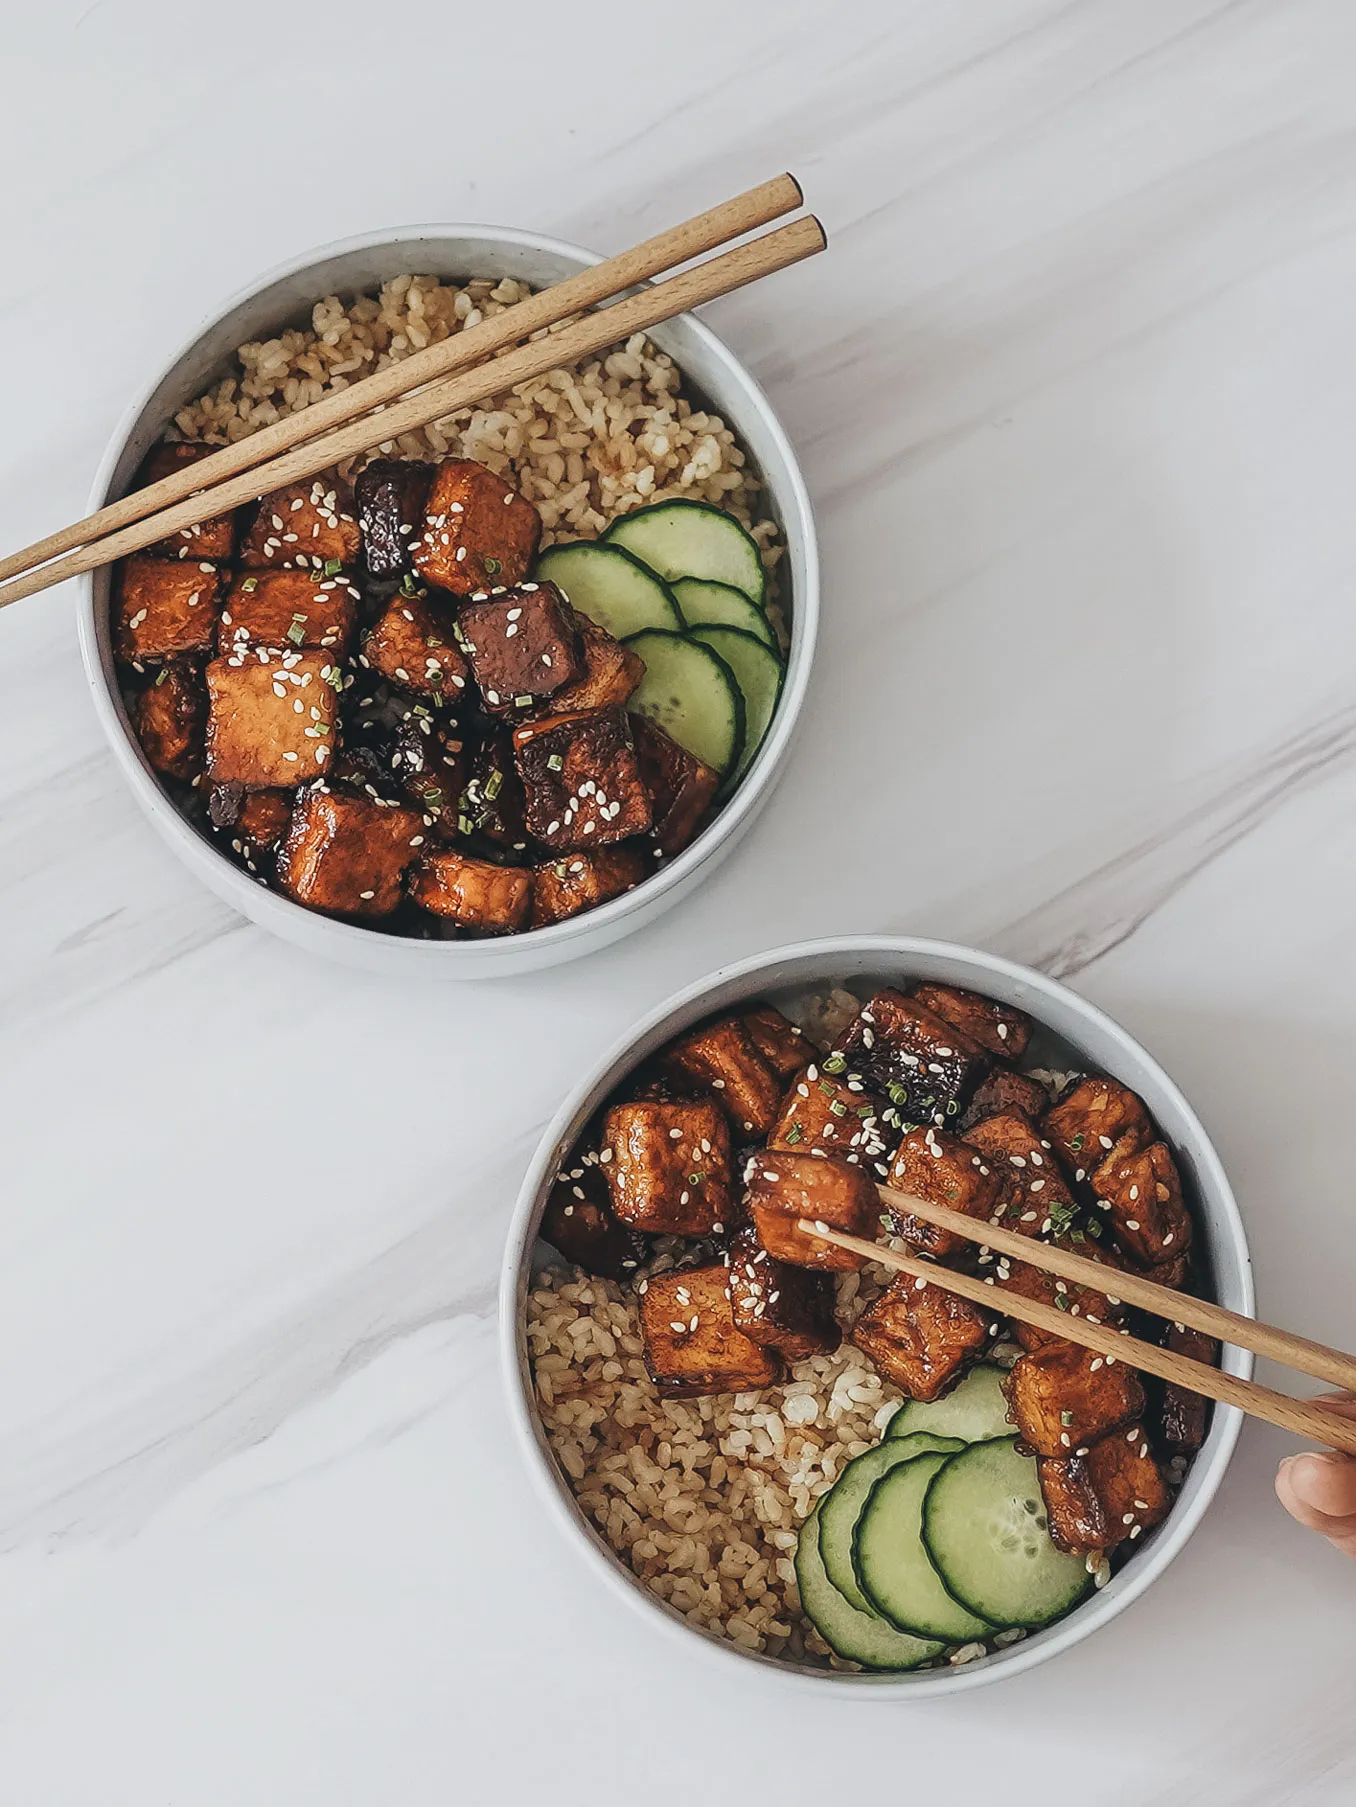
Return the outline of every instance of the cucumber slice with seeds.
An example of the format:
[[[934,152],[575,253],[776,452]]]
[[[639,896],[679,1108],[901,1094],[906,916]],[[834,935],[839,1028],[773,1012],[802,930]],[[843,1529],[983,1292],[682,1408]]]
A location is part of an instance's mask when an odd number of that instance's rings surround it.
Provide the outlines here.
[[[701,579],[683,577],[674,581],[671,587],[686,627],[690,629],[707,625],[722,625],[740,628],[763,640],[774,652],[778,651],[776,639],[766,616],[743,592],[727,584]]]
[[[861,1588],[853,1566],[853,1538],[866,1501],[878,1481],[893,1468],[923,1453],[952,1453],[966,1447],[960,1440],[919,1433],[879,1444],[850,1461],[827,1494],[818,1503],[820,1550],[825,1571],[830,1581],[851,1605],[863,1612],[875,1611],[871,1602]]]
[[[704,502],[684,499],[661,502],[622,516],[607,527],[601,542],[625,548],[667,582],[684,577],[705,579],[734,586],[761,607],[765,598],[766,578],[758,545],[731,513]]]
[[[631,711],[648,716],[682,746],[722,774],[730,772],[739,760],[744,738],[745,714],[743,695],[731,669],[714,650],[685,634],[655,629],[631,636],[626,643],[643,659],[647,671],[626,705]]]
[[[740,777],[755,757],[769,726],[780,695],[784,672],[780,658],[762,640],[739,628],[727,626],[701,626],[690,629],[690,636],[715,652],[731,670],[743,696],[745,711],[745,732],[742,750],[731,778]]]
[[[962,1460],[968,1450],[954,1457],[943,1453],[921,1454],[887,1472],[871,1491],[857,1525],[853,1554],[855,1572],[861,1589],[874,1607],[901,1630],[958,1644],[991,1635],[994,1625],[962,1605],[947,1589],[922,1538],[923,1504],[936,1475],[950,1462]]]
[[[679,608],[668,586],[643,564],[618,547],[607,547],[595,542],[574,542],[548,549],[537,561],[534,577],[539,581],[550,581],[563,592],[571,606],[620,640],[648,628],[679,630],[683,624]]]
[[[796,1578],[803,1612],[838,1656],[878,1670],[909,1670],[940,1654],[944,1646],[940,1641],[921,1639],[895,1629],[875,1613],[863,1613],[840,1595],[826,1576],[820,1552],[819,1506],[801,1525],[795,1561]]]
[[[1007,1418],[1007,1402],[1002,1390],[1005,1371],[989,1362],[972,1368],[948,1395],[931,1402],[906,1401],[887,1426],[887,1441],[922,1432],[970,1443],[1010,1436],[1013,1429]]]

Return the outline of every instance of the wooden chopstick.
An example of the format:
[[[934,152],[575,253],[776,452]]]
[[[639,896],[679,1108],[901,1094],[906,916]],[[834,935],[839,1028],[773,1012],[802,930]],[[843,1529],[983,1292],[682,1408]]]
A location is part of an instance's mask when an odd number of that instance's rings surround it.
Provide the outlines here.
[[[1132,1367],[1350,1455],[1356,1455],[1356,1422],[1314,1403],[1297,1400],[1256,1383],[1245,1381],[1115,1329],[1090,1322],[974,1277],[832,1229],[822,1223],[802,1218],[796,1226],[805,1234],[833,1244],[981,1305],[984,1309],[1039,1328],[1060,1339],[1092,1350],[1108,1361],[1120,1361]]]
[[[524,299],[510,308],[322,399],[308,407],[104,508],[0,561],[0,583],[150,516],[394,400],[420,385],[441,380],[570,317],[796,210],[804,198],[794,177],[785,173],[589,269]]]

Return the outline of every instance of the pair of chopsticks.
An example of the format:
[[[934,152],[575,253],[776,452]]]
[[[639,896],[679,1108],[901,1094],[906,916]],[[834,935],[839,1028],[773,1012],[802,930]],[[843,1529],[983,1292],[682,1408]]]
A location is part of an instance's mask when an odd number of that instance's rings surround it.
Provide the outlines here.
[[[0,607],[115,560],[292,482],[301,481],[430,422],[587,356],[822,251],[828,242],[820,221],[809,215],[628,296],[624,292],[786,215],[804,204],[800,185],[786,173],[441,341],[0,560]]]
[[[1177,1353],[1005,1289],[1000,1281],[989,1282],[833,1229],[809,1219],[799,1219],[799,1230],[1036,1328],[1349,1455],[1356,1455],[1356,1421],[1329,1409],[1229,1375]],[[1277,1361],[1296,1371],[1356,1391],[1356,1357],[1127,1273],[884,1186],[877,1187],[882,1203],[898,1213],[912,1215],[972,1242],[1185,1327]]]

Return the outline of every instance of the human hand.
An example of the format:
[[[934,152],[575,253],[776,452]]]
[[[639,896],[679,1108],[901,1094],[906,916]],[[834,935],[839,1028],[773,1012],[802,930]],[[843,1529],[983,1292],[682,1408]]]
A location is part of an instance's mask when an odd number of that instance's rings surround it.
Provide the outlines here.
[[[1340,1552],[1356,1558],[1356,1459],[1334,1452],[1308,1452],[1287,1458],[1279,1467],[1275,1483],[1277,1495],[1288,1512],[1301,1524],[1324,1535]],[[1356,1420],[1356,1395],[1335,1393],[1314,1401]]]

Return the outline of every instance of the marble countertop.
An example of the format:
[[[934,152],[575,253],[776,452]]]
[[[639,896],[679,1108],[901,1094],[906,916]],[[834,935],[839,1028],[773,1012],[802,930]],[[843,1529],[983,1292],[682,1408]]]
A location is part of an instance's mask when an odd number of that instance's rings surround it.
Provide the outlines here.
[[[810,1802],[858,1783],[1036,1807],[1060,1775],[1090,1807],[1326,1807],[1355,1797],[1356,1571],[1289,1524],[1270,1495],[1282,1437],[1250,1425],[1216,1504],[1168,1579],[1078,1652],[1007,1684],[927,1707],[814,1701],[694,1660],[597,1588],[539,1507],[508,1435],[498,1376],[493,1297],[508,1213],[534,1137],[580,1066],[660,998],[724,960],[821,932],[911,931],[978,943],[1060,975],[1120,1018],[1168,1065],[1210,1127],[1240,1196],[1268,1318],[1350,1346],[1356,1258],[1341,1126],[1356,1088],[1356,750],[1353,468],[1356,463],[1356,11],[1344,0],[858,0],[691,0],[663,21],[611,0],[501,7],[172,7],[167,0],[53,0],[4,18],[0,300],[6,354],[0,545],[77,516],[113,422],[147,373],[230,291],[302,245],[414,219],[523,223],[610,251],[787,166],[831,230],[830,254],[708,311],[768,388],[802,454],[825,541],[826,605],[820,664],[790,775],[739,853],[680,911],[603,956],[537,978],[431,991],[331,969],[248,928],[179,869],[124,790],[86,699],[68,590],[0,618],[0,1796],[9,1807],[422,1807],[451,1800]]]

